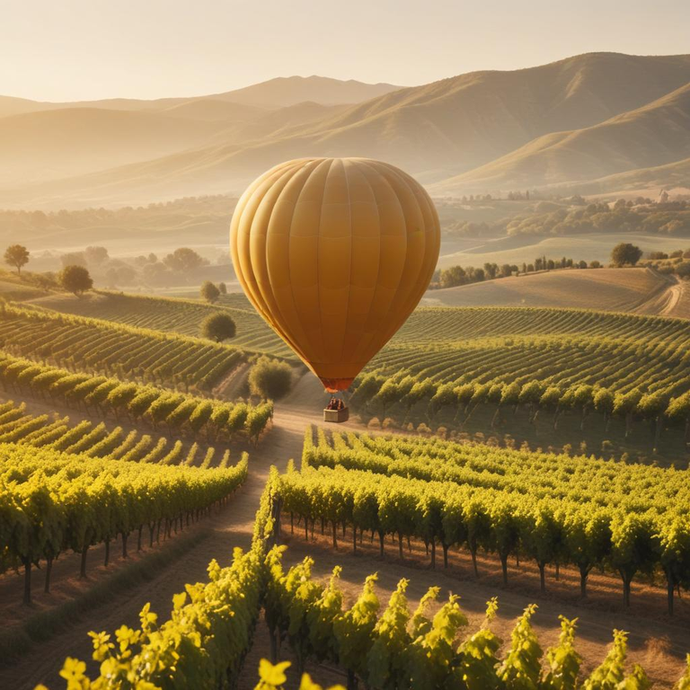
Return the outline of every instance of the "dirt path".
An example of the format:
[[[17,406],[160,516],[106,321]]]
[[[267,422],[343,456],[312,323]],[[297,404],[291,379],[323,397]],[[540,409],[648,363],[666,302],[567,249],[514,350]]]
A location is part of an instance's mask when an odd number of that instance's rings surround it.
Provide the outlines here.
[[[529,602],[537,602],[540,608],[534,622],[545,648],[558,637],[558,614],[579,618],[578,650],[585,657],[587,669],[604,658],[613,627],[636,631],[631,636],[631,660],[642,663],[660,687],[668,687],[680,673],[684,651],[690,650],[690,635],[684,615],[674,622],[663,615],[664,598],[654,589],[655,613],[650,616],[642,598],[628,613],[622,611],[617,590],[606,593],[592,606],[584,607],[577,604],[566,581],[546,596],[540,596],[534,585],[537,580],[528,573],[527,579],[518,576],[507,590],[502,589],[497,573],[477,581],[465,573],[461,563],[449,574],[410,563],[402,564],[391,557],[365,552],[355,558],[345,544],[334,552],[325,539],[310,544],[290,535],[284,524],[284,535],[290,546],[287,557],[290,564],[310,554],[316,561],[314,573],[326,577],[337,563],[344,566],[342,584],[348,595],[356,596],[366,575],[379,571],[379,596],[383,604],[401,576],[411,579],[409,592],[412,609],[429,586],[436,583],[443,588],[442,598],[448,590],[459,593],[472,627],[483,618],[486,600],[499,595],[500,611],[495,630],[505,638],[515,619]],[[113,631],[122,624],[136,624],[138,612],[147,601],[164,619],[171,606],[172,594],[183,590],[186,583],[206,580],[206,566],[213,557],[223,565],[229,564],[233,546],[249,546],[252,534],[254,516],[271,464],[283,470],[290,458],[299,459],[306,425],[320,422],[325,397],[318,381],[309,374],[300,378],[287,398],[277,405],[273,428],[256,449],[250,450],[250,475],[246,484],[224,511],[204,522],[209,535],[163,569],[152,581],[119,595],[93,610],[66,632],[34,647],[14,666],[0,672],[0,688],[29,689],[41,681],[56,689],[64,686],[57,673],[67,654],[88,660],[92,649],[87,633],[93,629]],[[257,660],[269,653],[264,626],[260,624],[256,644],[248,660],[246,687],[254,687]],[[338,671],[322,677],[341,681]],[[347,427],[358,428],[354,422],[348,422]]]
[[[675,275],[664,275],[649,267],[648,270],[663,280],[660,291],[656,291],[649,296],[634,309],[634,313],[640,314],[688,318],[689,315],[684,312],[685,303],[690,300],[688,293],[687,282],[679,280]]]

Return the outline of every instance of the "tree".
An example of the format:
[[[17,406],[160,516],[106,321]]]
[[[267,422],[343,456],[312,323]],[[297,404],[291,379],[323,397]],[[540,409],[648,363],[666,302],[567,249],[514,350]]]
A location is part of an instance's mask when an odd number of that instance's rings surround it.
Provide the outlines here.
[[[205,281],[201,286],[200,291],[201,297],[210,303],[214,303],[219,297],[221,293],[219,289],[210,281]]]
[[[208,263],[205,259],[192,249],[183,247],[175,250],[172,254],[168,254],[163,260],[164,264],[174,271],[189,271],[200,267]]]
[[[202,322],[201,329],[201,335],[216,342],[220,342],[234,337],[236,333],[236,325],[230,314],[218,313],[209,316]]]
[[[275,400],[285,395],[289,390],[291,385],[292,377],[291,367],[287,363],[276,360],[272,360],[266,357],[261,357],[251,369],[248,378],[251,394],[265,398]]]
[[[68,252],[70,253],[63,254],[60,258],[63,267],[71,266],[74,265],[86,267],[87,265],[86,254],[83,252]]]
[[[59,273],[59,282],[62,288],[73,293],[77,296],[81,296],[85,291],[90,290],[93,286],[93,282],[87,269],[82,266],[71,265],[66,267]]]
[[[105,247],[99,246],[88,246],[85,251],[85,255],[86,259],[89,264],[94,264],[99,265],[106,261],[109,258],[108,251]]]
[[[4,259],[6,264],[16,267],[19,275],[20,275],[22,267],[28,263],[30,255],[26,247],[16,244],[8,247],[5,252]]]
[[[221,281],[218,285],[218,288],[221,295],[226,295],[227,293],[227,288],[225,283]]]
[[[611,260],[618,267],[626,265],[634,266],[639,261],[643,254],[642,250],[638,247],[629,243],[620,243],[614,247],[611,253]]]

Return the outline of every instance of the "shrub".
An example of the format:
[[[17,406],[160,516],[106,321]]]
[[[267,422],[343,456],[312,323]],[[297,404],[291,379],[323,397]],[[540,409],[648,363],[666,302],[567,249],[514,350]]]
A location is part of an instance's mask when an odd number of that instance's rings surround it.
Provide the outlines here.
[[[251,393],[264,398],[276,400],[284,396],[290,389],[292,378],[291,368],[287,363],[276,360],[272,360],[266,357],[261,357],[257,361],[251,368],[248,379]]]
[[[201,328],[202,336],[218,342],[235,337],[236,332],[236,326],[234,321],[230,315],[221,313],[209,315],[202,323]]]
[[[219,289],[210,281],[206,281],[201,285],[200,292],[200,296],[208,302],[213,303],[218,299],[221,293]]]

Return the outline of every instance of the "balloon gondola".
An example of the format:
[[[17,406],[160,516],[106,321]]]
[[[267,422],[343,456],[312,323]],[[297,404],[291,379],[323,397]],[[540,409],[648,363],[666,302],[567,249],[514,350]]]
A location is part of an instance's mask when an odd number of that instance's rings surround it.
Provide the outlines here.
[[[255,309],[321,381],[329,394],[346,390],[360,371],[404,323],[427,289],[438,259],[440,243],[439,219],[432,201],[419,182],[391,164],[363,158],[309,158],[285,162],[264,173],[250,185],[239,200],[232,219],[230,234],[231,255],[237,279]]]

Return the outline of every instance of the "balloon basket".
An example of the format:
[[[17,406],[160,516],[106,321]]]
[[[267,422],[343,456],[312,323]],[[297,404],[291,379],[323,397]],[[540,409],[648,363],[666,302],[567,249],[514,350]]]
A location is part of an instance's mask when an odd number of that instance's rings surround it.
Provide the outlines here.
[[[348,421],[349,417],[349,408],[345,407],[338,410],[328,409],[324,409],[323,418],[325,422],[329,422],[340,423]]]

